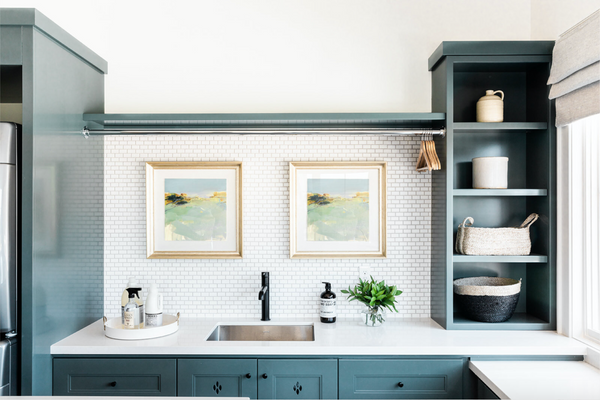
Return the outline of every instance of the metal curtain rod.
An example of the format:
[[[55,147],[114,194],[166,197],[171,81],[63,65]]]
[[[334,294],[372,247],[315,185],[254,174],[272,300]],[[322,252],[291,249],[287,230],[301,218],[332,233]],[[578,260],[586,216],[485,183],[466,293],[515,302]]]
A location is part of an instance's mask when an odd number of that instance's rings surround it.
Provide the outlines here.
[[[333,134],[378,134],[391,136],[404,135],[411,135],[415,136],[430,135],[445,137],[446,132],[445,128],[438,129],[420,128],[415,129],[411,128],[402,129],[402,128],[317,128],[288,128],[266,129],[257,129],[201,128],[193,130],[187,129],[160,130],[154,129],[126,130],[90,130],[86,125],[80,133],[87,139],[91,136],[130,135],[149,135],[172,134],[203,134],[226,135],[256,135],[260,134],[279,135],[292,135]]]

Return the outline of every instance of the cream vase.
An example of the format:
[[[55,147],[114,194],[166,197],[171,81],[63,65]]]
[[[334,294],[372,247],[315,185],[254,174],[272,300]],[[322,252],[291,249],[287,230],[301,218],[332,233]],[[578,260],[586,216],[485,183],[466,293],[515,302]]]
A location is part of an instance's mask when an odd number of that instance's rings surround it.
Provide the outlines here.
[[[494,90],[486,90],[486,95],[480,98],[476,106],[476,118],[477,122],[503,122],[503,105],[504,93],[500,90],[492,91]],[[496,96],[495,93],[500,93],[500,97]]]

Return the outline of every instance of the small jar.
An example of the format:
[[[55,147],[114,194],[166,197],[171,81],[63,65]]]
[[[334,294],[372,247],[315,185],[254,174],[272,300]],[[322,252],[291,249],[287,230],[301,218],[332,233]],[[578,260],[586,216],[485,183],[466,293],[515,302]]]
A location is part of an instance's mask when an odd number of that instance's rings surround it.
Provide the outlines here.
[[[477,122],[503,122],[503,105],[504,93],[500,90],[492,91],[494,90],[486,90],[486,95],[480,98],[476,106],[476,118]],[[500,93],[500,97],[496,96],[495,93]]]

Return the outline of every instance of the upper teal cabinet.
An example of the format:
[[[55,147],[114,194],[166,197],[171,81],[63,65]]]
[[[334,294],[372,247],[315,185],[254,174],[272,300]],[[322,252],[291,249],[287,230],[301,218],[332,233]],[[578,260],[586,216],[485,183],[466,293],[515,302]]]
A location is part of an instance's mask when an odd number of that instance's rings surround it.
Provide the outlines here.
[[[22,124],[19,152],[20,172],[20,220],[21,321],[20,325],[21,365],[21,395],[51,395],[52,389],[50,345],[102,317],[104,300],[103,279],[104,147],[102,138],[85,141],[79,133],[84,124],[83,113],[104,113],[104,75],[107,70],[107,62],[36,10],[0,8],[0,118]]]
[[[530,329],[548,330],[555,329],[556,233],[556,133],[554,125],[554,103],[548,100],[548,79],[554,42],[544,41],[523,41],[519,42],[443,42],[430,58],[429,65],[432,72],[432,111],[446,113],[447,139],[435,139],[443,169],[433,172],[432,182],[431,317],[447,329]],[[509,321],[502,323],[481,323],[464,318],[455,306],[453,296],[453,279],[476,276],[498,276],[522,280],[522,289],[515,314]],[[508,227],[520,225],[531,212],[539,214],[540,218],[531,228],[532,254],[527,256],[468,256],[456,254],[454,248],[458,225],[467,217],[473,217],[477,227]],[[508,189],[473,189],[472,158],[502,155],[509,158]],[[487,90],[502,90],[504,94],[504,121],[497,123],[476,123],[476,103]]]

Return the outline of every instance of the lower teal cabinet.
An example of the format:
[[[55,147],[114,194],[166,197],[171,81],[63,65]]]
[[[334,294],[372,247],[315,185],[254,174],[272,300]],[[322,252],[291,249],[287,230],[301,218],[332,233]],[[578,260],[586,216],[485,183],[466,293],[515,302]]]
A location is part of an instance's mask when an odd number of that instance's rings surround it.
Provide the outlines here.
[[[178,396],[210,397],[248,397],[252,399],[257,399],[257,359],[178,359]]]
[[[339,359],[339,399],[400,399],[404,398],[417,399],[431,399],[462,398],[462,383],[463,359],[411,359],[393,360]]]
[[[176,396],[176,359],[113,359],[55,358],[53,376],[53,395],[58,396]]]
[[[337,399],[337,359],[258,359],[258,399]]]
[[[246,397],[253,399],[390,399],[398,398],[427,399],[462,398],[464,358],[414,358],[410,359],[344,358],[319,359],[307,358],[297,359],[265,358],[94,358],[56,357],[53,361],[53,395],[100,396],[149,396]]]

